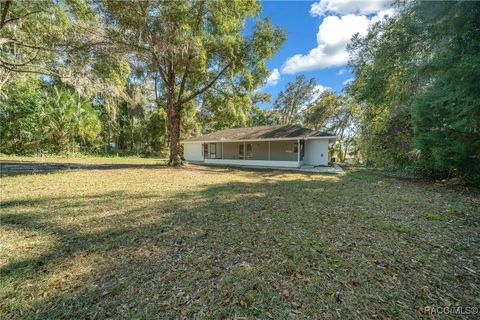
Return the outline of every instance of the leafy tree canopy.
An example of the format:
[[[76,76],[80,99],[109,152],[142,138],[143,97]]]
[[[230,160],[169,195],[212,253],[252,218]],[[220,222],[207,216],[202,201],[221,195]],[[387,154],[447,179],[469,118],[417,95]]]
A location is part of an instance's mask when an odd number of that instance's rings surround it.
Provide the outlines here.
[[[264,60],[273,56],[285,38],[283,31],[273,27],[268,19],[258,20],[251,35],[244,35],[246,19],[255,17],[261,8],[257,1],[166,1],[152,0],[139,2],[113,1],[98,1],[98,8],[106,18],[108,38],[118,49],[132,54],[131,64],[144,66],[148,72],[153,73],[161,92],[166,101],[167,119],[169,135],[170,161],[173,165],[181,163],[180,154],[180,127],[182,110],[189,101],[198,100],[215,86],[222,89],[227,88],[229,97],[238,102],[247,100],[246,96],[262,83],[268,72]],[[209,96],[205,96],[205,101],[212,100]],[[227,87],[237,88],[235,92]],[[245,108],[241,102],[239,109]]]
[[[459,176],[466,181],[480,181],[480,108],[480,98],[476,83],[480,75],[479,51],[480,47],[480,4],[476,2],[401,2],[396,15],[373,26],[366,37],[355,37],[350,47],[351,59],[350,64],[357,79],[348,90],[363,106],[362,141],[368,157],[381,164],[404,167],[409,166],[435,177]]]
[[[281,124],[301,124],[303,109],[307,107],[307,105],[311,103],[317,92],[317,84],[314,78],[308,80],[304,75],[296,76],[295,82],[288,82],[286,89],[281,91],[278,95],[274,103],[274,109],[279,113],[279,120]]]

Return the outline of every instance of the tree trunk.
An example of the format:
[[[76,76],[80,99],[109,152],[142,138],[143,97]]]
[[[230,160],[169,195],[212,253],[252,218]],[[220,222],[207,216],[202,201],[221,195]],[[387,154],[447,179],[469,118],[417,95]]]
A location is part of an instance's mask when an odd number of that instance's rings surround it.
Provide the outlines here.
[[[180,112],[180,108],[176,107],[173,99],[173,95],[168,94],[167,101],[167,109],[169,140],[170,154],[169,161],[169,165],[174,166],[178,166],[184,164],[181,157],[180,134],[180,123],[181,117]]]
[[[349,143],[346,143],[345,145],[343,157],[342,162],[345,162],[346,160],[347,153],[348,151]]]

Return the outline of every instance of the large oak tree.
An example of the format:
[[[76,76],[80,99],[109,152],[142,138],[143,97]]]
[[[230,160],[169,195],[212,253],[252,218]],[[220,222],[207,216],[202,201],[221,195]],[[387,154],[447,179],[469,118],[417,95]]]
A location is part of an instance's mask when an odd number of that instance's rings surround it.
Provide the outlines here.
[[[168,131],[169,133],[170,165],[182,164],[180,140],[182,110],[191,101],[201,102],[204,94],[217,85],[225,85],[230,84],[234,87],[241,86],[246,93],[251,92],[263,82],[268,72],[264,61],[273,56],[285,38],[284,32],[272,26],[268,19],[262,20],[256,18],[260,10],[260,5],[256,0],[222,1],[169,1],[153,0],[137,2],[105,0],[95,5],[105,19],[107,28],[105,39],[119,50],[131,55],[131,63],[145,69],[155,80],[155,89],[160,91],[159,97],[166,101]]]

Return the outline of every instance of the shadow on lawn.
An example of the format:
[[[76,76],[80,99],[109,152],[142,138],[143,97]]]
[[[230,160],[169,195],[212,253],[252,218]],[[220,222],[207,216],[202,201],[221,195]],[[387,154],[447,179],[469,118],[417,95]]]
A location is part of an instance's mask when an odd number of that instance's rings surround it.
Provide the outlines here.
[[[46,174],[69,170],[111,170],[134,169],[156,169],[187,170],[191,169],[204,174],[216,174],[219,172],[226,172],[237,171],[270,173],[270,176],[276,176],[281,174],[286,171],[279,170],[242,168],[216,165],[209,166],[203,165],[190,164],[180,168],[168,167],[166,160],[158,160],[159,163],[151,164],[140,164],[116,163],[94,164],[69,163],[45,162],[40,162],[21,160],[14,161],[0,161],[0,177],[12,177],[20,175],[42,174]]]
[[[157,169],[166,167],[166,163],[150,164],[138,164],[118,163],[96,164],[63,163],[49,162],[44,162],[22,161],[16,160],[14,161],[0,161],[0,177],[46,173],[50,173],[67,170],[104,170],[127,169]]]
[[[24,295],[18,299],[30,297],[27,305],[0,303],[6,317],[31,318],[95,318],[116,317],[159,318],[200,317],[221,318],[238,316],[285,318],[295,314],[306,317],[369,316],[418,316],[417,306],[437,303],[440,297],[423,295],[417,291],[429,288],[442,291],[441,279],[421,278],[411,259],[419,260],[434,249],[396,232],[385,237],[385,232],[371,229],[368,220],[386,214],[359,211],[358,206],[368,200],[374,205],[383,199],[368,198],[376,184],[349,177],[318,181],[313,174],[310,180],[273,180],[282,173],[257,172],[265,178],[256,184],[237,182],[206,186],[197,191],[187,190],[166,197],[160,193],[120,194],[113,193],[84,195],[79,198],[46,198],[6,203],[0,222],[5,227],[21,231],[31,231],[55,236],[57,245],[44,254],[9,263],[0,268],[1,283],[14,283],[9,296]],[[99,256],[98,265],[90,266],[92,270],[60,288],[43,287],[48,294],[42,296],[42,286],[71,260]],[[74,213],[72,209],[89,204],[92,211],[96,205],[108,205],[115,214],[90,218],[80,227],[62,226],[58,221]],[[61,205],[66,201],[70,205],[46,217],[38,214],[35,207]],[[405,252],[386,258],[383,254],[384,247]],[[23,289],[26,282],[38,284],[38,292]],[[390,286],[389,282],[395,275],[406,282]],[[467,286],[456,279],[459,288],[451,294],[457,294]],[[13,212],[18,206],[28,208],[27,212]],[[140,199],[143,203],[131,205],[131,201]],[[400,300],[409,307],[398,306]],[[358,194],[346,192],[352,188]],[[414,281],[405,280],[416,276]]]

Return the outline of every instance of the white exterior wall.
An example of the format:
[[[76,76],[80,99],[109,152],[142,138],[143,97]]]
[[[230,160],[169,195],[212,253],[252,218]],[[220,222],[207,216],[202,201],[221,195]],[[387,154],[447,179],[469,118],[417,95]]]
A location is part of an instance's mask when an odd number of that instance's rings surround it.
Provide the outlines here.
[[[303,162],[308,165],[328,165],[328,146],[329,144],[328,139],[309,139],[305,141],[305,150]]]
[[[186,161],[204,161],[202,145],[201,143],[187,143],[183,144],[184,148],[184,157]]]
[[[329,157],[328,153],[329,139],[306,139],[305,144],[304,158],[300,161],[297,160],[298,153],[287,154],[292,158],[282,159],[275,159],[276,149],[277,144],[282,147],[281,150],[284,151],[284,147],[292,145],[295,141],[282,141],[279,143],[270,142],[270,151],[272,160],[262,159],[264,156],[255,159],[255,150],[257,146],[257,142],[253,142],[254,146],[254,159],[248,160],[238,159],[238,143],[217,143],[217,159],[204,159],[203,154],[203,147],[201,142],[197,143],[184,143],[184,157],[186,161],[197,162],[201,162],[213,164],[221,164],[243,166],[288,167],[299,167],[304,164],[307,165],[328,165],[328,161]],[[224,159],[221,159],[223,153]],[[292,161],[286,161],[287,159]],[[210,152],[210,144],[209,149]]]

